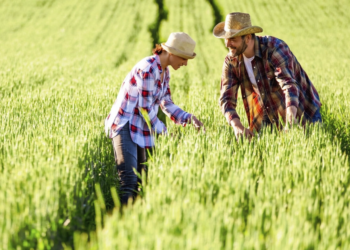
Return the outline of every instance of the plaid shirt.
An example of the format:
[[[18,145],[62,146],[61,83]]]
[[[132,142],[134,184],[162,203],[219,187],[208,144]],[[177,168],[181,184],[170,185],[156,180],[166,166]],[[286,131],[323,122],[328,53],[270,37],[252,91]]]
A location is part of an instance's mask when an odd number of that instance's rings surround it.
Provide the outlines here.
[[[286,115],[286,108],[293,106],[297,107],[297,118],[302,120],[304,125],[307,119],[312,118],[314,114],[321,105],[317,91],[309,79],[307,75],[285,42],[274,37],[268,36],[263,37],[255,36],[255,56],[252,62],[252,66],[257,85],[261,95],[259,95],[255,92],[250,81],[244,62],[243,55],[233,57],[228,54],[225,59],[222,72],[221,83],[220,106],[229,124],[233,118],[239,118],[236,110],[238,89],[241,85],[241,92],[246,113],[251,131],[255,130],[259,131],[262,126],[263,117],[265,112],[272,123],[280,127],[280,117],[285,121]]]
[[[175,122],[184,126],[191,121],[191,114],[184,111],[174,104],[171,98],[169,83],[170,76],[168,67],[164,74],[164,80],[162,84],[161,77],[162,69],[160,63],[159,55],[153,55],[138,62],[124,80],[116,100],[108,116],[105,121],[105,127],[106,133],[111,138],[115,137],[127,122],[129,122],[130,135],[134,143],[143,148],[148,148],[154,146],[154,138],[142,114],[142,110],[147,111],[152,131],[159,133],[167,132],[166,126],[158,119],[157,115],[159,106],[162,108],[163,112]]]

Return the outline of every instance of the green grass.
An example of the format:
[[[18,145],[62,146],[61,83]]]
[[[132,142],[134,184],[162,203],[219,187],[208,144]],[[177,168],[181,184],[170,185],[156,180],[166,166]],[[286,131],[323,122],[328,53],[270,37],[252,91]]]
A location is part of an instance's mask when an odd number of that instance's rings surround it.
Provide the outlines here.
[[[264,132],[250,144],[246,141],[236,142],[232,129],[227,125],[218,105],[221,70],[226,51],[221,40],[210,34],[215,18],[212,5],[207,0],[181,1],[163,0],[168,16],[160,25],[159,36],[164,42],[171,31],[186,31],[197,43],[196,49],[197,57],[178,71],[171,70],[171,88],[174,102],[204,121],[206,133],[197,133],[192,126],[180,127],[167,120],[168,130],[175,136],[158,138],[154,155],[150,158],[148,182],[138,200],[121,214],[117,208],[113,209],[116,199],[112,189],[118,186],[111,144],[104,134],[104,119],[108,113],[124,78],[135,63],[150,53],[153,39],[148,29],[158,21],[158,4],[153,0],[133,1],[7,1],[0,2],[0,107],[0,197],[3,202],[0,206],[0,249],[59,249],[63,248],[90,249],[349,249],[349,190],[350,180],[348,156],[350,152],[349,109],[348,88],[350,55],[348,48],[350,18],[346,12],[350,4],[346,1],[215,1],[224,18],[228,12],[241,11],[250,13],[253,25],[263,26],[263,34],[279,37],[288,43],[319,92],[322,104],[323,127],[308,127],[305,132],[296,128],[287,133]],[[248,126],[241,99],[239,99],[238,110],[244,125]]]

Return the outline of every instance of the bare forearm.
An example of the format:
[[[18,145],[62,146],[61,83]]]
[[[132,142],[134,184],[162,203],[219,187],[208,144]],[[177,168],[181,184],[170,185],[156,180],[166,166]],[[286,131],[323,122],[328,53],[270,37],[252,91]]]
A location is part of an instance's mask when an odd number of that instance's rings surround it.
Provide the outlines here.
[[[244,127],[240,121],[240,120],[239,118],[235,118],[230,121],[230,125],[234,128],[238,128],[243,129]]]
[[[290,123],[290,124],[298,122],[296,120],[297,108],[294,106],[289,106],[286,111],[286,121]]]

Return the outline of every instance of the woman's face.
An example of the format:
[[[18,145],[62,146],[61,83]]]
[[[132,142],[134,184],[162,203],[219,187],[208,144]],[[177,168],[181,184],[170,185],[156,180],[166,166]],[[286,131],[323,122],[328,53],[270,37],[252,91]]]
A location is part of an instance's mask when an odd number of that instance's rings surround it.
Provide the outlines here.
[[[180,68],[182,66],[187,66],[188,59],[185,59],[175,55],[171,54],[169,56],[169,65],[171,65],[174,70],[176,70]]]

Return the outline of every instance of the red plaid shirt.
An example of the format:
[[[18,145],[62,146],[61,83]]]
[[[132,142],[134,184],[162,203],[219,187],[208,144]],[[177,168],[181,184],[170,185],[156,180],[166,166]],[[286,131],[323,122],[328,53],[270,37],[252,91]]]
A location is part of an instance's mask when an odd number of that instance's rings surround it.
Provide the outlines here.
[[[116,100],[110,112],[105,121],[105,128],[106,132],[110,138],[117,136],[119,132],[128,121],[129,123],[130,134],[133,141],[139,146],[148,148],[154,146],[154,139],[141,112],[142,109],[148,112],[149,119],[152,130],[158,133],[167,132],[166,126],[158,119],[157,115],[159,106],[162,108],[163,112],[175,122],[184,126],[191,121],[191,114],[184,111],[174,104],[171,98],[170,87],[169,85],[170,75],[168,67],[164,74],[164,80],[162,84],[161,77],[162,70],[158,54],[144,59],[137,63],[124,80]]]
[[[261,95],[258,95],[254,90],[249,78],[244,62],[243,55],[233,57],[228,54],[225,59],[222,72],[221,85],[220,106],[229,124],[233,118],[239,118],[236,109],[238,88],[241,87],[241,92],[246,113],[251,131],[255,130],[260,131],[265,111],[271,122],[280,126],[279,122],[281,117],[285,123],[286,107],[293,106],[297,107],[297,118],[302,120],[304,124],[308,116],[312,118],[314,114],[321,105],[318,93],[305,72],[285,42],[274,37],[269,36],[261,37],[256,35],[255,42],[255,56],[252,62],[252,66],[257,85]]]

